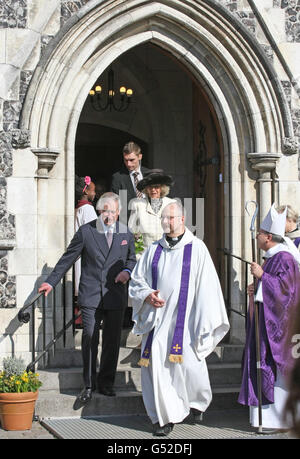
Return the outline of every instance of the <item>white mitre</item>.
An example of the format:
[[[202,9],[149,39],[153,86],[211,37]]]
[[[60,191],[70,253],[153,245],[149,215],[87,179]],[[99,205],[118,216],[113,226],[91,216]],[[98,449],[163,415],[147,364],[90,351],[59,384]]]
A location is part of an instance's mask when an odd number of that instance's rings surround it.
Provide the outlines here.
[[[268,213],[263,221],[260,226],[261,229],[269,233],[270,233],[284,237],[285,233],[286,219],[287,207],[282,214],[277,212],[275,207],[275,203],[274,202]]]

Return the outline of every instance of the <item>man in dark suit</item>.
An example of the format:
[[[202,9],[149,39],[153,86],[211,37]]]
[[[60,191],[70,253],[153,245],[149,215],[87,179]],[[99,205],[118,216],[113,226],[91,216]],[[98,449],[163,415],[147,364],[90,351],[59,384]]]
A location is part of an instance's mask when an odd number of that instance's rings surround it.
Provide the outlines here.
[[[130,200],[144,196],[136,187],[137,183],[151,170],[141,165],[142,157],[141,149],[139,145],[132,141],[130,141],[124,145],[122,153],[123,155],[123,166],[121,170],[113,174],[111,184],[111,190],[115,193],[120,195],[123,209],[120,219],[122,222],[127,224],[130,216]],[[127,307],[125,310],[124,320],[123,324],[124,328],[130,328],[133,324],[131,319],[132,311],[132,307]]]
[[[111,189],[114,193],[119,194],[120,190],[127,190],[127,204],[131,201],[129,200],[139,197],[143,197],[142,193],[137,190],[136,185],[143,177],[147,173],[149,173],[149,169],[141,166],[142,155],[140,147],[134,142],[130,140],[123,148],[123,160],[124,164],[123,168],[119,171],[113,174],[112,179],[111,185]],[[128,204],[127,206],[128,211],[127,214],[127,218],[129,218],[130,211]]]
[[[136,262],[134,242],[133,236],[125,225],[117,221],[120,210],[120,201],[118,195],[110,192],[102,195],[98,202],[96,207],[100,214],[98,218],[80,227],[74,236],[69,246],[39,290],[47,295],[52,290],[73,264],[80,255],[81,257],[81,274],[78,293],[78,303],[81,307],[83,323],[82,345],[83,367],[83,376],[85,387],[79,396],[80,401],[85,403],[92,398],[92,392],[96,387],[96,363],[98,350],[100,322],[102,321],[102,349],[98,379],[98,389],[100,393],[110,396],[116,395],[113,388],[118,359],[124,311],[127,305],[127,290],[126,286]]]

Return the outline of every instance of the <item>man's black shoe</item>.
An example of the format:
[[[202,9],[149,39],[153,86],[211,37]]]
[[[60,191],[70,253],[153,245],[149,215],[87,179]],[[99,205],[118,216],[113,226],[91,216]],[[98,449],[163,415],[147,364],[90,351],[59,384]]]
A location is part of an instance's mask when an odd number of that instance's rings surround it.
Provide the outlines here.
[[[263,427],[261,432],[260,430],[258,433],[260,434],[267,435],[272,435],[282,433],[287,433],[288,431],[287,429],[273,428],[267,428]]]
[[[99,393],[104,395],[107,396],[114,396],[116,395],[115,391],[111,388],[107,387],[99,387],[98,391]]]
[[[153,425],[153,436],[167,436],[172,432],[174,424],[173,423],[169,423],[161,427],[158,422]]]
[[[193,419],[196,424],[198,423],[202,423],[203,419],[203,412],[200,411],[194,408],[191,408],[192,416],[193,414]]]
[[[79,394],[77,398],[80,402],[85,403],[86,403],[92,399],[92,388],[84,388],[80,394]]]

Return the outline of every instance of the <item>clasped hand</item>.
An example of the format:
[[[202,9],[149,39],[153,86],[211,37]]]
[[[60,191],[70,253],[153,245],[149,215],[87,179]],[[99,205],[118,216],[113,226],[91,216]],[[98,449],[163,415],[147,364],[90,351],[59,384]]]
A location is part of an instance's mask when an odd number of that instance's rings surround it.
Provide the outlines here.
[[[129,273],[127,272],[129,271],[122,271],[116,276],[115,281],[115,283],[122,282],[120,283],[126,284],[128,281],[130,277]]]
[[[159,290],[155,290],[155,291],[148,295],[145,300],[148,303],[152,306],[156,308],[160,308],[164,306],[165,305],[165,301],[158,296],[159,294]]]

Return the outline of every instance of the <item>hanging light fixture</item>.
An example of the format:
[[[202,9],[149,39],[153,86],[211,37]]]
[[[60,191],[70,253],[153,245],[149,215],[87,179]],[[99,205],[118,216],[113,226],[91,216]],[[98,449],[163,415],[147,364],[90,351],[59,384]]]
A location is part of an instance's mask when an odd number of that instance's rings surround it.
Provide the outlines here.
[[[119,97],[117,101],[116,99],[117,97],[115,93],[114,86],[114,73],[111,67],[108,72],[108,86],[106,94],[103,94],[102,86],[96,84],[95,88],[90,90],[89,94],[92,107],[97,111],[104,111],[107,109],[111,110],[113,109],[119,112],[123,112],[129,107],[131,99],[133,95],[133,90],[124,86],[121,86],[119,90]]]

